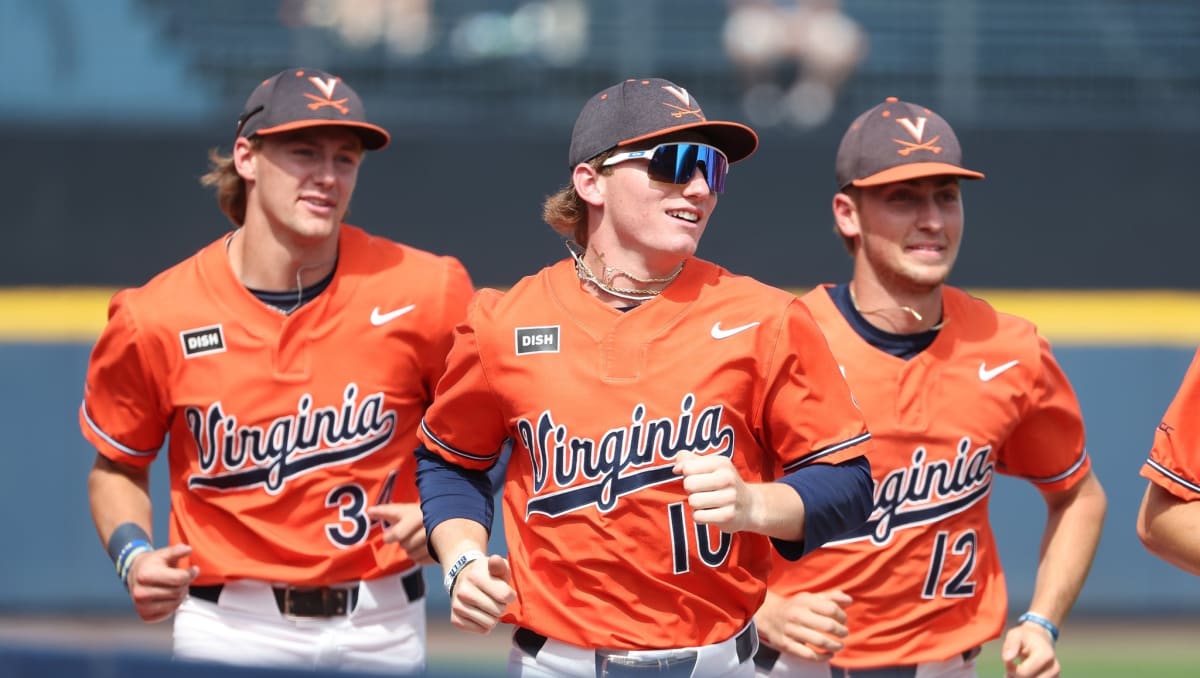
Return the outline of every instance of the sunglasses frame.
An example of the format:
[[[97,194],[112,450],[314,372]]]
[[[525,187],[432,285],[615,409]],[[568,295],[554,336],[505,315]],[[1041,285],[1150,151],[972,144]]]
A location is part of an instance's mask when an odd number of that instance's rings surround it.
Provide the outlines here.
[[[720,149],[710,144],[698,142],[665,142],[648,149],[624,152],[615,154],[602,163],[602,167],[612,166],[629,160],[644,159],[650,161],[648,169],[649,176],[656,181],[678,185],[686,185],[700,165],[699,158],[695,163],[692,170],[687,179],[681,182],[677,182],[663,174],[651,170],[655,165],[655,157],[659,150],[666,147],[691,146],[699,146],[710,150],[720,155],[724,162],[724,174],[719,181],[713,178],[713,173],[705,162],[704,169],[704,176],[710,190],[715,193],[723,193],[725,179],[729,173],[730,163],[726,154]]]

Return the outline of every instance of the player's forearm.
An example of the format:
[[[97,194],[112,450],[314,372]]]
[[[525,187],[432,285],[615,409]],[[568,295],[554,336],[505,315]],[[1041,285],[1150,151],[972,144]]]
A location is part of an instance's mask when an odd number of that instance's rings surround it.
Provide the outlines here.
[[[749,512],[745,530],[788,541],[802,541],[805,533],[805,503],[794,488],[786,484],[774,482],[748,484],[747,488],[753,495],[751,504],[753,508]]]
[[[1103,489],[1092,473],[1067,495],[1050,502],[1034,594],[1029,609],[1048,618],[1056,624],[1061,625],[1074,603],[1088,575],[1101,535],[1107,502]]]
[[[89,500],[93,520],[101,543],[106,546],[110,537],[117,526],[130,522],[140,525],[149,535],[152,528],[152,512],[149,491],[149,470],[116,463],[98,454],[88,478]]]
[[[447,569],[461,554],[471,551],[487,553],[488,537],[487,529],[481,524],[470,519],[452,518],[438,524],[428,536],[442,566]]]
[[[1139,512],[1137,527],[1139,537],[1149,551],[1166,562],[1192,574],[1200,575],[1200,525],[1200,502],[1181,500],[1154,483],[1150,483]]]

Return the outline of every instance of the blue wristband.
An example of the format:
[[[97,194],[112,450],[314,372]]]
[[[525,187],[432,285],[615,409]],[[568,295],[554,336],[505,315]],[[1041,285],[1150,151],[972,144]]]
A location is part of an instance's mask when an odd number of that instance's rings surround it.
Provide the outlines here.
[[[107,545],[107,550],[114,563],[117,574],[123,583],[128,587],[128,576],[133,560],[137,555],[155,550],[149,536],[142,527],[132,522],[127,522],[118,526],[113,532]]]
[[[1053,642],[1056,643],[1059,637],[1059,629],[1052,621],[1038,614],[1031,612],[1027,612],[1018,617],[1017,624],[1028,622],[1038,625],[1048,631],[1052,638]]]
[[[119,555],[115,564],[118,575],[124,585],[128,588],[128,578],[133,561],[136,556],[144,553],[154,551],[153,546],[143,540],[137,540],[128,543],[123,549]]]

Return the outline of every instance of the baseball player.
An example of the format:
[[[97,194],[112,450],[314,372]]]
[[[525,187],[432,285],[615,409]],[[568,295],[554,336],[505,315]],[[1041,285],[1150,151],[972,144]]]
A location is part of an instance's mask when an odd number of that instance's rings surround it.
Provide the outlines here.
[[[1107,502],[1084,447],[1084,428],[1077,400],[1047,341],[1026,320],[995,311],[985,302],[946,284],[961,243],[964,219],[960,180],[984,177],[963,165],[957,136],[942,117],[922,106],[890,98],[859,116],[844,134],[835,163],[839,189],[832,202],[836,231],[854,259],[850,283],[818,286],[803,297],[829,342],[873,433],[874,509],[867,523],[795,564],[776,559],[767,600],[756,617],[764,644],[757,659],[761,675],[815,677],[863,676],[973,678],[980,645],[1000,635],[1006,620],[1007,594],[988,515],[988,501],[997,472],[1023,478],[1040,490],[1048,509],[1036,584],[1029,609],[1005,636],[1001,654],[1010,676],[1058,676],[1054,642],[1087,574],[1099,540]]]
[[[415,485],[415,432],[474,288],[461,263],[380,238],[343,222],[366,150],[377,150],[389,143],[388,131],[366,119],[361,100],[343,80],[320,70],[295,68],[274,75],[253,90],[239,119],[231,157],[212,153],[213,167],[204,178],[237,228],[139,288],[120,292],[111,300],[108,323],[92,352],[80,418],[83,434],[99,451],[89,478],[92,517],[139,614],[148,623],[174,615],[174,653],[181,658],[241,664],[322,666],[393,672],[417,671],[425,667],[424,585],[419,565],[429,561]],[[152,540],[148,476],[165,436],[171,482],[169,536],[157,544]]]
[[[870,493],[869,466],[862,456],[869,434],[819,330],[798,298],[693,256],[725,184],[729,164],[746,158],[757,148],[757,134],[739,123],[708,120],[688,89],[662,79],[630,79],[603,90],[586,102],[575,124],[569,154],[571,183],[543,205],[547,221],[569,240],[571,256],[518,282],[507,294],[481,290],[457,331],[445,374],[421,426],[418,483],[432,550],[445,569],[453,624],[468,631],[487,632],[501,620],[516,625],[508,671],[521,676],[613,676],[644,670],[692,676],[753,676],[752,654],[758,640],[751,620],[764,594],[771,542],[791,559],[865,519]],[[496,449],[507,436],[515,441],[502,492],[508,558],[485,553],[492,506],[482,474],[494,463]]]
[[[1198,352],[1174,398],[1156,431],[1150,457],[1139,472],[1150,481],[1139,511],[1137,528],[1139,536],[1149,551],[1169,563],[1190,573],[1200,575],[1200,540],[1197,536],[1197,527],[1200,523],[1200,441],[1195,424],[1200,404],[1200,352]]]

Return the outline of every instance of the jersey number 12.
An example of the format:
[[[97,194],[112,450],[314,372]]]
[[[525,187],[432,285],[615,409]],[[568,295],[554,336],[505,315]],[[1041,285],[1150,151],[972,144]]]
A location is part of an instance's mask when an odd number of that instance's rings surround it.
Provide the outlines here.
[[[962,563],[940,591],[941,596],[945,598],[966,598],[974,595],[976,589],[975,582],[971,579],[976,565],[976,556],[977,536],[974,530],[967,530],[958,535],[949,549],[950,535],[949,531],[940,531],[936,533],[934,547],[922,593],[923,599],[933,599],[939,594],[938,587],[944,569],[946,565],[947,553],[962,557]]]

